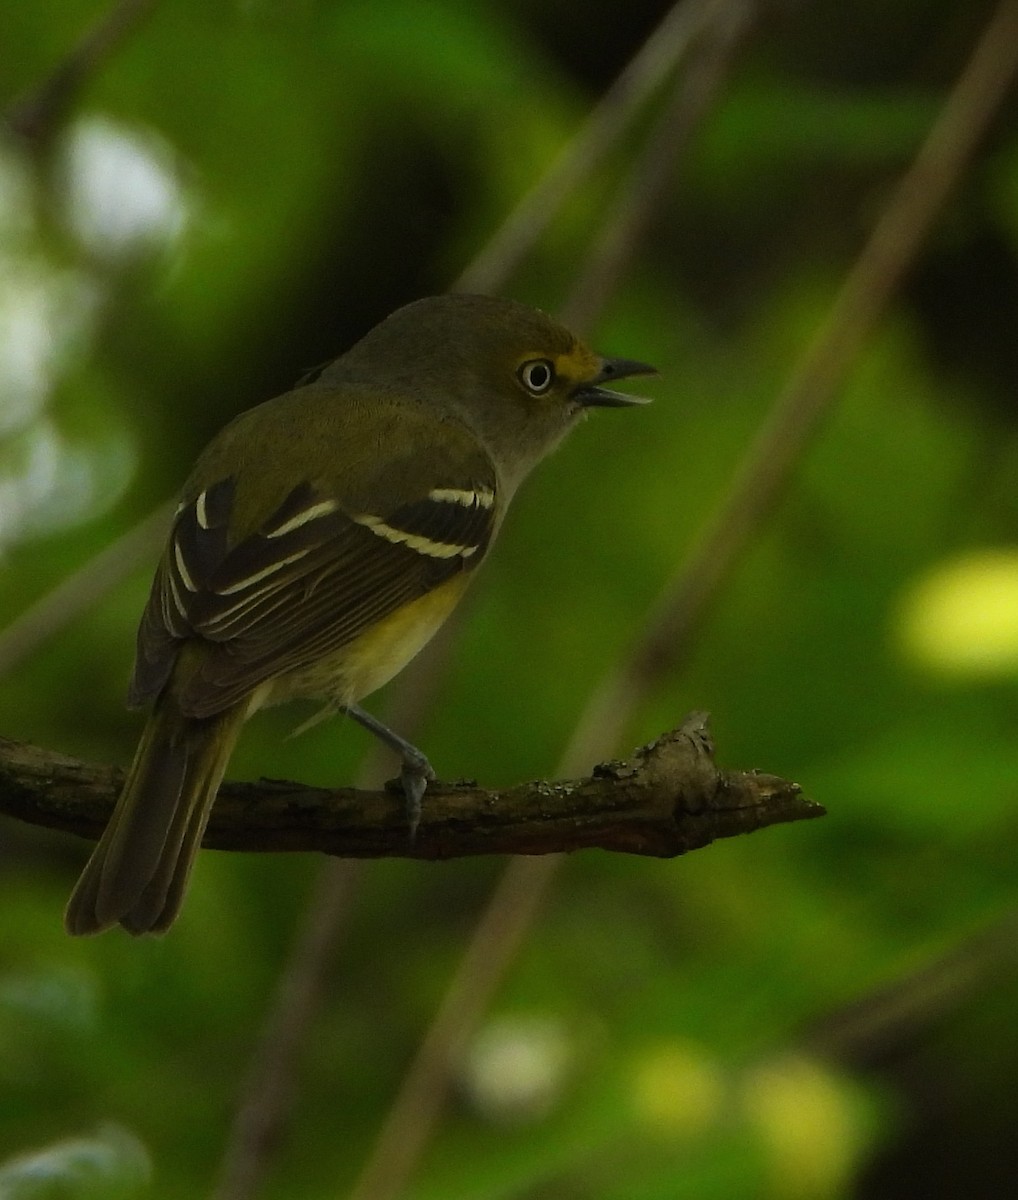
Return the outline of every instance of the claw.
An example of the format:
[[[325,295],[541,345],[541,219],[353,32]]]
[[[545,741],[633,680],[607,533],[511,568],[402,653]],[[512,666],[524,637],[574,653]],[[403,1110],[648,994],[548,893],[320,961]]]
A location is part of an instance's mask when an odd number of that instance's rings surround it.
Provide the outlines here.
[[[410,842],[414,843],[422,811],[422,801],[429,780],[434,780],[437,776],[426,756],[414,746],[368,713],[352,703],[341,707],[354,719],[401,756],[402,768],[399,782],[405,796]]]
[[[417,751],[413,755],[405,754],[400,778],[405,796],[410,843],[415,841],[422,810],[422,801],[428,782],[436,777],[429,761],[421,752]]]

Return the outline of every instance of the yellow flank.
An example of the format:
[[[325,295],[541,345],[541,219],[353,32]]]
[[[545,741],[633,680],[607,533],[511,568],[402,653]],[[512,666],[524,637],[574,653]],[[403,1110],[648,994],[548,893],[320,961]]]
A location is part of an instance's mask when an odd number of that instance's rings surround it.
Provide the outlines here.
[[[294,698],[329,698],[341,703],[354,703],[381,687],[398,673],[427,643],[450,614],[465,590],[470,578],[468,573],[462,572],[372,626],[353,642],[305,670],[280,677],[274,681],[271,692],[262,703],[275,704]]]

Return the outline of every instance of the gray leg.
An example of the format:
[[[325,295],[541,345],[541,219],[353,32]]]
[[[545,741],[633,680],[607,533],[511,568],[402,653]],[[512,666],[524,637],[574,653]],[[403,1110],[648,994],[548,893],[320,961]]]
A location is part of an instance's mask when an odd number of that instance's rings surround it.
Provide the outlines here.
[[[436,777],[428,759],[422,752],[375,717],[356,704],[341,705],[341,709],[399,755],[402,761],[401,781],[405,794],[411,841],[414,840],[421,813],[421,802],[429,781]]]

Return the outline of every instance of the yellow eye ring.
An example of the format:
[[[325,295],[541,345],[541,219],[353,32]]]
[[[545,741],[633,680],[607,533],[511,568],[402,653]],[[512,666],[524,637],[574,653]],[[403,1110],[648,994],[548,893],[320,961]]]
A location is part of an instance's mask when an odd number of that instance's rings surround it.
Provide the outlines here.
[[[524,387],[533,395],[541,395],[547,392],[555,382],[555,373],[554,364],[548,359],[542,358],[525,361],[518,369],[517,376]]]

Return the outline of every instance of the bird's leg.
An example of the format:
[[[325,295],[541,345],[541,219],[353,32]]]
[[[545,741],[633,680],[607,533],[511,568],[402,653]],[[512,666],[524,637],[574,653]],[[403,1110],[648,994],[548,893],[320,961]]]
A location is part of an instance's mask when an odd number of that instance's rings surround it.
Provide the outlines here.
[[[402,765],[400,779],[405,794],[410,832],[410,840],[414,841],[421,814],[421,802],[429,781],[437,777],[426,756],[417,748],[378,719],[354,703],[340,706],[342,710],[378,738],[401,757]]]

